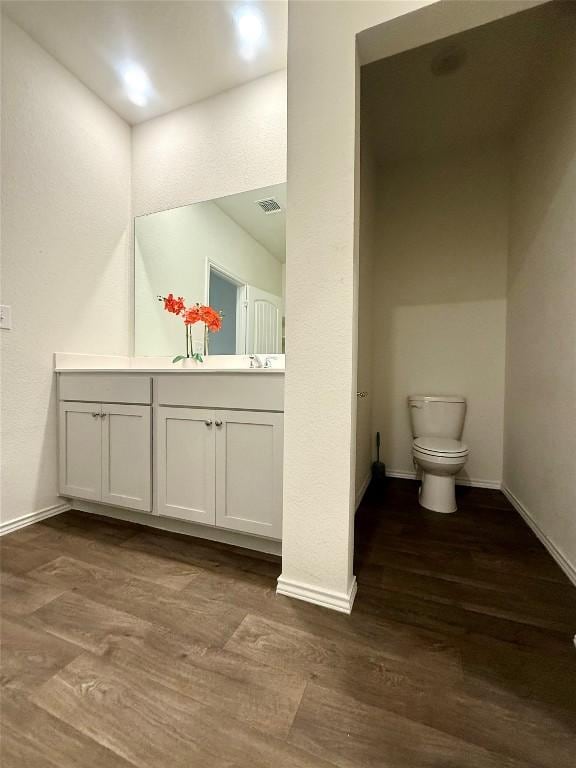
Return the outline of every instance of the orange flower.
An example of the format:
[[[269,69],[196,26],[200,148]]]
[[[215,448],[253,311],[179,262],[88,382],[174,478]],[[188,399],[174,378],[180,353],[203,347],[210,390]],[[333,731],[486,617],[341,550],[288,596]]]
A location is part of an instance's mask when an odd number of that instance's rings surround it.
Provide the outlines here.
[[[211,308],[211,307],[203,305],[199,307],[200,318],[206,325],[211,332],[219,332],[222,326],[222,319],[220,313]]]
[[[197,303],[191,307],[187,309],[185,305],[183,297],[175,298],[171,292],[167,297],[158,296],[158,299],[164,303],[164,309],[169,312],[183,318],[185,325],[189,326],[202,321],[211,332],[218,332],[222,326],[222,318],[220,313],[208,306]]]
[[[183,297],[174,298],[173,294],[171,292],[168,296],[162,299],[164,303],[164,309],[167,311],[176,315],[181,315],[185,310],[185,306],[184,302]]]
[[[202,320],[200,313],[200,308],[198,304],[184,311],[184,323],[187,325],[191,325],[196,323]]]

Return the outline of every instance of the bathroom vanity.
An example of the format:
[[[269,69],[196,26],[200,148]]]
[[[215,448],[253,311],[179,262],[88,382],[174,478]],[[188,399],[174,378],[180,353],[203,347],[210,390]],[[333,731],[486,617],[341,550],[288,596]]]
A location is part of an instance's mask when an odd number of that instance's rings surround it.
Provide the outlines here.
[[[187,366],[146,358],[91,358],[87,356],[56,355],[59,410],[59,493],[70,500],[75,509],[94,511],[210,538],[272,551],[281,538],[282,518],[283,418],[284,368],[250,368],[247,356]]]
[[[164,528],[279,554],[282,529],[284,338],[285,183],[137,217],[134,224],[134,357],[57,354],[55,359],[59,414],[59,491],[75,509],[106,514]],[[197,313],[200,307],[219,319],[216,328]]]

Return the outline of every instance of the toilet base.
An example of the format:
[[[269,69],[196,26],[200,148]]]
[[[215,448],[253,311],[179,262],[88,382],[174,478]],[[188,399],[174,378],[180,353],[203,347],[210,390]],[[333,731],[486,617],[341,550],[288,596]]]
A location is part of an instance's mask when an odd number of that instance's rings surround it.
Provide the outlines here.
[[[455,475],[434,475],[423,471],[419,496],[419,502],[421,506],[429,510],[447,514],[452,513],[457,511],[455,496]]]

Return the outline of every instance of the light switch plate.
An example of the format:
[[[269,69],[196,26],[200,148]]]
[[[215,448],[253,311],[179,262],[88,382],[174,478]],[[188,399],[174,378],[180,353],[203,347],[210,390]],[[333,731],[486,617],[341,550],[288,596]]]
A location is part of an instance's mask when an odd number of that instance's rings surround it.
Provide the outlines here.
[[[10,330],[12,327],[12,313],[11,306],[7,305],[0,305],[0,329]]]

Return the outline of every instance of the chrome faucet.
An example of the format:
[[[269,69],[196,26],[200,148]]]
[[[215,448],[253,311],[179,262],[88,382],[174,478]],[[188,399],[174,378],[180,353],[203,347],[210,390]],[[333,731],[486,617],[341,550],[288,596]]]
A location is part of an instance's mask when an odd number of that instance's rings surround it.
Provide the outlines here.
[[[272,368],[272,360],[277,360],[276,355],[247,355],[250,359],[250,368]]]
[[[268,369],[272,368],[272,360],[278,359],[274,356],[254,354],[249,354],[250,364],[250,368],[263,368]]]

